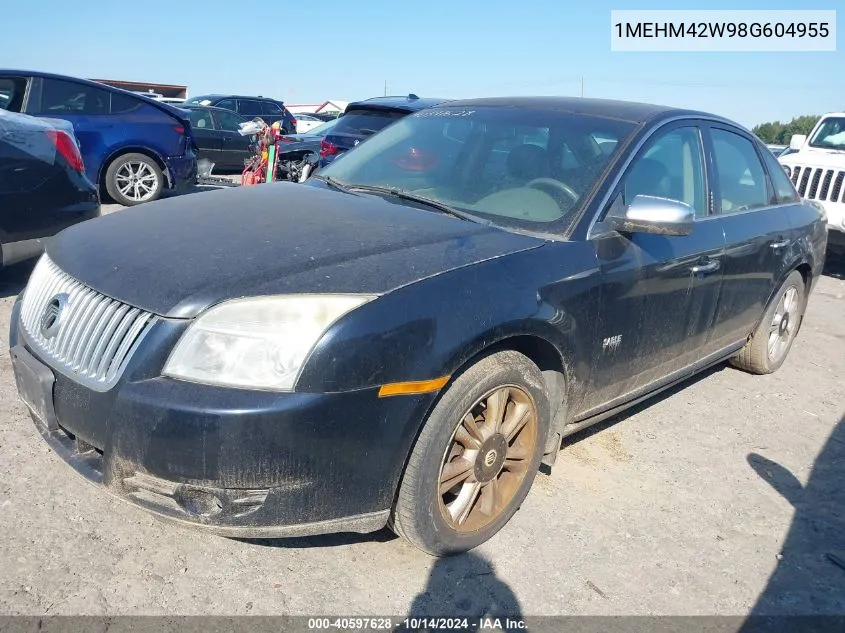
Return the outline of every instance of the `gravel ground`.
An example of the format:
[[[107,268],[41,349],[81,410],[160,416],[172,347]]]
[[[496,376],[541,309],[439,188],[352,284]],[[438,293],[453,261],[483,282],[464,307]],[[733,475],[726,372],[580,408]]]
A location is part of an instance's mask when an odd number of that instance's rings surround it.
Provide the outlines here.
[[[8,354],[0,356],[0,610],[0,614],[384,614],[477,612],[494,605],[522,614],[689,615],[768,613],[845,613],[845,572],[825,555],[845,556],[845,265],[838,263],[819,281],[800,334],[785,365],[775,374],[759,378],[722,365],[622,416],[570,438],[550,476],[541,473],[521,510],[495,538],[468,555],[439,561],[424,555],[386,531],[371,535],[345,535],[270,541],[241,541],[207,536],[163,523],[89,485],[48,450],[16,395]],[[0,327],[7,328],[11,304],[32,266],[22,265],[1,272]]]

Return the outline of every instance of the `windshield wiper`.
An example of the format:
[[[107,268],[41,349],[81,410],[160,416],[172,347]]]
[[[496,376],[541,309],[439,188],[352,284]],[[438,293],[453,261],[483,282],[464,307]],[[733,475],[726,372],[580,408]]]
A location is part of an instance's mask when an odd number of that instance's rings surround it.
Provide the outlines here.
[[[350,193],[349,187],[341,183],[330,176],[316,175],[312,177],[317,180],[323,181],[331,187],[341,192]]]
[[[427,206],[448,215],[472,222],[487,226],[492,226],[492,222],[469,213],[462,211],[444,203],[425,197],[414,194],[401,189],[395,188],[378,186],[353,184],[348,186],[349,189],[382,194],[392,196],[404,200]]]

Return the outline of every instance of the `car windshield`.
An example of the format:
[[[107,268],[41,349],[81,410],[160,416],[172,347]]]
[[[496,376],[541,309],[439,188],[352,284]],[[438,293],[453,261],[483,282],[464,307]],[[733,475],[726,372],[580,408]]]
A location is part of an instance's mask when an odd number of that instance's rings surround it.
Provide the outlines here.
[[[810,140],[809,143],[811,147],[839,150],[845,151],[845,117],[831,117],[824,120]]]
[[[448,106],[427,109],[405,117],[322,170],[321,175],[340,185],[386,188],[412,194],[490,221],[504,228],[545,233],[565,232],[584,200],[635,126],[632,122],[547,109]]]

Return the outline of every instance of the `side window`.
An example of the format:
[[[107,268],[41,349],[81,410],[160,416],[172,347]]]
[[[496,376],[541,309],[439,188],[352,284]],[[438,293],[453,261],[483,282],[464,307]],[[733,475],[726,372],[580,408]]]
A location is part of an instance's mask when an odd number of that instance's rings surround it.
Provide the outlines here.
[[[697,217],[707,216],[708,211],[701,137],[698,127],[682,127],[663,134],[652,140],[633,162],[625,176],[623,192],[625,205],[629,205],[637,195],[655,196],[684,202],[693,208]]]
[[[279,116],[282,112],[281,108],[276,104],[272,102],[266,101],[262,102],[263,112],[265,114]]]
[[[217,127],[222,130],[229,131],[239,131],[239,124],[245,120],[236,113],[232,112],[214,111],[214,117],[218,123]]]
[[[214,105],[217,107],[227,109],[232,111],[236,111],[236,102],[232,99],[224,99]]]
[[[734,133],[719,129],[712,129],[713,144],[718,182],[720,189],[720,205],[721,213],[730,213],[748,210],[769,205],[765,172],[752,142],[744,137]]]
[[[1,77],[0,80],[0,109],[16,112],[20,112],[23,106],[24,95],[26,88],[26,80],[22,78]]]
[[[111,105],[110,112],[113,114],[120,114],[129,113],[139,109],[143,105],[140,99],[126,95],[117,93],[111,93]]]
[[[264,114],[261,102],[253,100],[238,99],[238,113],[248,116],[260,116]]]
[[[45,115],[62,114],[82,114],[86,115],[107,114],[110,110],[110,92],[86,85],[69,81],[44,78],[42,85],[41,104],[40,113]]]
[[[197,109],[190,109],[188,114],[192,129],[209,130],[213,129],[213,123],[209,111]]]
[[[777,203],[781,204],[795,202],[799,200],[800,198],[792,183],[786,173],[784,168],[770,152],[764,152],[763,156],[773,184]]]

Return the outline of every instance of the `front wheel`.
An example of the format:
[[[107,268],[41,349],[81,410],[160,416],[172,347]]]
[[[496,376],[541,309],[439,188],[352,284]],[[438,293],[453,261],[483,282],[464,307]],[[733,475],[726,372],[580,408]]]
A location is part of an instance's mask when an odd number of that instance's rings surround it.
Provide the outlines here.
[[[143,154],[135,153],[129,153],[118,157],[108,167],[105,178],[106,188],[110,197],[116,202],[125,206],[130,206],[159,199],[164,189],[164,177],[162,171],[153,159]]]
[[[733,365],[748,372],[758,374],[766,374],[774,372],[784,363],[798,330],[804,313],[805,303],[805,288],[804,279],[798,271],[793,271],[775,294],[760,323],[745,346],[730,360]]]
[[[473,548],[489,539],[503,527],[519,507],[531,487],[541,460],[550,420],[549,405],[540,370],[525,356],[513,351],[503,351],[484,358],[454,380],[428,418],[413,450],[401,482],[391,520],[393,530],[422,550],[437,556],[459,553]]]

